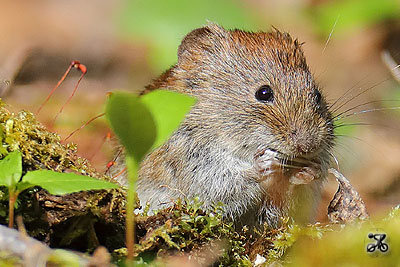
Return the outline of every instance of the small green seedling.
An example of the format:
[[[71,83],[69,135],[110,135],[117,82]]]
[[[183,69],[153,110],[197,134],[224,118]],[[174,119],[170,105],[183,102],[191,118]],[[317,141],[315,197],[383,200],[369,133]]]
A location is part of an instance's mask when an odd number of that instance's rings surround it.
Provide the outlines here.
[[[159,146],[174,132],[181,122],[186,114],[195,103],[195,99],[188,96],[170,91],[160,90],[156,90],[143,96],[137,96],[132,94],[119,92],[111,94],[106,107],[106,116],[113,131],[119,137],[120,141],[125,148],[126,164],[128,169],[129,183],[126,222],[126,241],[128,253],[128,263],[133,259],[134,216],[133,212],[134,206],[134,195],[139,165],[144,156],[153,149]]]
[[[6,186],[9,191],[9,227],[13,227],[14,215],[14,205],[20,192],[35,186],[39,186],[46,190],[51,194],[60,195],[87,190],[96,190],[117,188],[118,185],[102,180],[100,180],[87,176],[80,175],[72,173],[60,173],[48,170],[39,170],[27,172],[22,178],[22,156],[20,151],[13,151],[7,155],[4,159],[0,160],[0,186]]]

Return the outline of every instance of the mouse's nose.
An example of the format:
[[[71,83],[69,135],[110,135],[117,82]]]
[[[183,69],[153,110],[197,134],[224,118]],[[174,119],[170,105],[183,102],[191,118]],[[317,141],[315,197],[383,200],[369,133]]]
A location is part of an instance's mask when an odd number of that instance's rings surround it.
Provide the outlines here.
[[[296,154],[300,155],[302,154],[306,154],[311,152],[315,149],[317,145],[316,144],[317,140],[316,139],[311,132],[307,131],[302,131],[297,128],[293,129],[292,128],[288,136],[289,138],[289,143],[291,143],[294,149]]]
[[[309,146],[303,143],[298,143],[297,142],[296,147],[298,154],[306,154],[310,152],[311,150]]]

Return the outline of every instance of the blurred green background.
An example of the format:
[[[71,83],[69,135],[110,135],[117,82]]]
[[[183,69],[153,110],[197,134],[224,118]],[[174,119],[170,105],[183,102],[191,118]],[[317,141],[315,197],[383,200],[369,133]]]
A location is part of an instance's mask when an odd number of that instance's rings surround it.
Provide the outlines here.
[[[43,0],[35,1],[23,0],[19,1],[3,0],[0,12],[0,95],[14,110],[25,109],[35,111],[62,75],[72,60],[79,60],[88,67],[88,72],[71,102],[59,117],[52,129],[64,137],[93,117],[103,112],[107,92],[115,90],[139,91],[170,66],[176,62],[176,52],[181,39],[190,31],[211,21],[231,29],[236,28],[254,31],[269,31],[273,26],[283,31],[287,31],[302,42],[309,65],[331,104],[350,90],[338,103],[350,102],[341,107],[337,112],[356,107],[353,112],[365,110],[376,110],[349,117],[346,121],[350,126],[338,129],[338,144],[335,154],[338,160],[340,169],[350,180],[365,200],[371,214],[385,213],[400,201],[400,113],[395,109],[379,110],[400,106],[400,94],[399,79],[392,76],[392,70],[400,61],[400,3],[394,0],[348,0],[344,1],[314,0],[274,0],[270,1],[252,0],[206,0],[198,1],[170,0],[117,0],[57,1]],[[105,140],[109,130],[104,118],[93,121],[69,140],[78,144],[78,152],[92,161],[95,167],[100,171],[104,170],[107,163],[112,157],[116,142]],[[79,76],[78,71],[73,71],[37,118],[48,126],[71,92]],[[327,184],[319,210],[319,220],[326,221],[326,208],[338,186],[332,178]],[[382,51],[391,56],[382,61]]]

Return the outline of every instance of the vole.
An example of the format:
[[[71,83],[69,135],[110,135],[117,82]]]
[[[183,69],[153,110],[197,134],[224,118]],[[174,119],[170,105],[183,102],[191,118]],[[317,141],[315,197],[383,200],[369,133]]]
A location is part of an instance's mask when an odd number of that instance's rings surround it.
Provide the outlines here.
[[[162,88],[194,96],[198,100],[180,126],[166,143],[148,155],[141,165],[137,187],[137,193],[142,206],[149,205],[151,211],[168,207],[177,199],[198,197],[206,210],[219,202],[223,203],[224,217],[235,222],[236,226],[248,225],[257,227],[266,223],[271,227],[279,227],[282,218],[290,216],[300,221],[307,221],[310,217],[332,158],[331,153],[335,138],[333,120],[327,103],[309,69],[300,43],[288,34],[275,30],[271,32],[249,32],[238,30],[227,30],[215,24],[210,24],[194,30],[185,36],[178,49],[178,62],[147,87],[146,91]]]

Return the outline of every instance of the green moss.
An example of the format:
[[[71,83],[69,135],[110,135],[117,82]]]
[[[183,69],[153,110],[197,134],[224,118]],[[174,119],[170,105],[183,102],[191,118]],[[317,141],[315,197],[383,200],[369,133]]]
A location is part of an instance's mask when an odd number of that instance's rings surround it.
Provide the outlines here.
[[[320,237],[325,230],[323,226],[317,225],[302,227],[289,223],[289,219],[285,220],[285,224],[279,229],[270,229],[266,226],[264,232],[253,232],[246,228],[236,232],[232,224],[223,220],[221,206],[216,206],[212,211],[206,212],[200,209],[200,203],[196,200],[189,202],[178,202],[173,207],[160,211],[155,216],[137,216],[137,235],[138,243],[135,250],[140,261],[152,261],[156,256],[175,255],[189,256],[202,262],[204,255],[210,258],[210,253],[204,253],[204,250],[210,250],[220,266],[251,266],[257,254],[267,257],[269,263],[281,260],[287,249],[293,245],[299,236],[305,235]]]
[[[39,123],[31,112],[25,111],[20,111],[16,113],[11,112],[7,109],[5,104],[0,99],[0,128],[1,132],[0,137],[1,142],[0,151],[1,158],[12,151],[18,150],[22,152],[23,156],[24,171],[43,169],[48,169],[58,171],[63,171],[70,169],[84,175],[99,176],[96,172],[90,165],[87,160],[76,156],[76,145],[72,144],[65,145],[61,144],[59,135],[48,131],[43,125]]]
[[[222,240],[224,244],[222,254],[220,261],[224,266],[231,266],[235,264],[241,265],[246,262],[250,263],[245,253],[245,244],[246,240],[245,236],[234,231],[232,224],[224,222],[222,219],[220,206],[209,212],[205,212],[200,209],[200,203],[196,200],[189,204],[181,202],[176,203],[175,206],[159,212],[153,216],[137,216],[137,231],[139,242],[136,246],[135,250],[138,255],[142,257],[148,257],[150,251],[158,255],[167,255],[173,252],[184,253],[190,254],[200,260],[201,256],[194,253],[205,247],[210,246],[210,242],[214,240]]]

